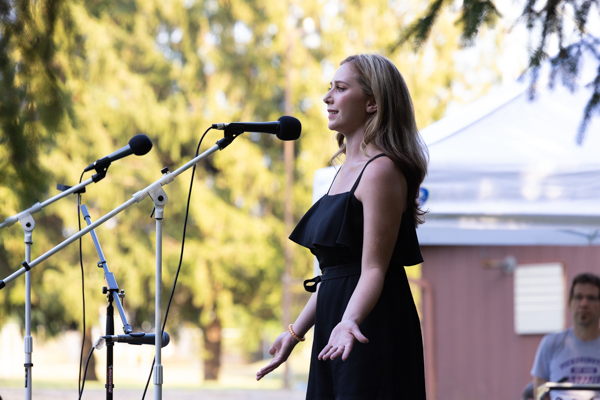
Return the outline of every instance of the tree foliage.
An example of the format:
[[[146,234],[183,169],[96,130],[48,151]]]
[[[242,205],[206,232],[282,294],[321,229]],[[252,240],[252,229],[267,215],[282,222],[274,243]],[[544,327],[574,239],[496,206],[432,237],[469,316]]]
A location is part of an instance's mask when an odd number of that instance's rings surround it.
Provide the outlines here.
[[[589,33],[586,27],[589,22],[597,21],[597,16],[600,12],[600,2],[596,0],[547,0],[540,2],[533,0],[523,0],[523,8],[520,16],[515,23],[524,23],[530,34],[537,37],[537,43],[530,48],[529,68],[532,85],[532,95],[543,63],[548,60],[550,65],[550,86],[554,85],[556,78],[560,77],[563,84],[572,91],[576,88],[577,79],[584,61],[596,63],[596,77],[586,85],[592,88],[592,94],[584,109],[576,140],[579,144],[583,143],[588,122],[596,114],[600,114],[600,40]],[[492,29],[501,16],[492,0],[464,0],[460,8],[460,16],[456,22],[462,28],[462,46],[472,45],[483,25]],[[431,29],[437,21],[442,9],[454,3],[447,0],[433,0],[422,17],[417,19],[402,31],[394,49],[411,41],[415,49],[420,48],[430,36]],[[557,42],[558,52],[553,55],[549,54],[549,42],[554,40]]]
[[[50,0],[37,2],[1,0],[0,5],[0,19],[2,28],[0,32],[0,125],[3,133],[2,140],[6,145],[7,155],[0,160],[0,186],[9,183],[18,194],[22,205],[29,204],[41,194],[46,183],[48,174],[39,167],[39,153],[44,142],[63,130],[65,122],[71,109],[67,90],[64,84],[64,73],[60,65],[55,62],[54,33],[60,23],[69,24],[69,16],[63,1],[59,0]]]
[[[374,51],[389,55],[402,71],[413,96],[419,127],[441,118],[448,102],[457,97],[453,92],[456,81],[480,91],[453,67],[437,72],[435,64],[450,65],[459,32],[445,15],[439,16],[435,43],[425,45],[423,54],[387,51],[419,2],[313,0],[289,4],[268,0],[186,0],[169,2],[132,0],[16,1],[0,0],[2,21],[0,99],[0,176],[8,177],[0,183],[0,221],[57,192],[47,189],[57,183],[73,185],[86,165],[125,145],[131,136],[145,132],[154,143],[152,151],[143,157],[127,156],[111,166],[105,179],[87,187],[83,199],[94,221],[131,198],[132,194],[158,179],[163,166],[175,170],[193,157],[202,131],[215,122],[276,120],[283,112],[288,97],[294,115],[302,121],[303,133],[295,145],[294,217],[297,221],[310,205],[314,170],[327,166],[335,148],[333,133],[327,130],[322,98],[339,62],[351,53]],[[262,337],[279,329],[284,242],[287,238],[283,222],[284,167],[282,145],[273,135],[244,134],[226,149],[202,161],[196,171],[182,269],[166,329],[176,338],[179,325],[192,324],[204,330],[205,379],[218,377],[222,328],[242,329],[248,354],[259,350]],[[153,203],[148,199],[126,210],[96,230],[110,269],[126,292],[125,309],[135,331],[152,324],[154,308],[154,221],[150,216]],[[81,326],[80,276],[77,246],[71,245],[32,270],[34,331],[50,335]],[[180,259],[183,220],[191,170],[164,188],[169,197],[165,210],[163,246],[163,293],[168,293]],[[37,212],[32,255],[33,259],[79,230],[74,195]],[[97,311],[106,304],[103,275],[90,237],[82,238],[88,326],[100,323]],[[18,225],[0,231],[0,272],[4,277],[19,267],[23,257],[22,231]],[[21,316],[24,303],[24,282],[20,278],[0,291],[0,324],[10,316]],[[312,273],[311,253],[297,249],[293,264],[295,313],[306,299],[300,281]],[[201,152],[221,137],[210,132]]]

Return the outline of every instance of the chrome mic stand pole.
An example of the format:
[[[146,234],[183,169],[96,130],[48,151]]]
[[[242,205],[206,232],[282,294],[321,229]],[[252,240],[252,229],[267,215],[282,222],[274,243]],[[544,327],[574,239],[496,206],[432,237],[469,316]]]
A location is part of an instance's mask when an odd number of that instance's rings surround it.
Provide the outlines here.
[[[154,396],[155,400],[162,400],[163,371],[163,367],[161,363],[162,335],[162,309],[161,305],[162,293],[162,235],[163,229],[164,207],[168,198],[162,187],[158,187],[157,189],[149,193],[155,205],[156,235],[156,251],[155,258],[156,262],[155,289],[155,363],[153,372]]]
[[[135,203],[141,202],[146,196],[150,196],[154,201],[156,210],[156,269],[157,273],[156,280],[156,310],[155,314],[156,332],[155,339],[156,355],[155,360],[156,364],[154,370],[155,400],[162,400],[162,392],[163,372],[161,363],[161,351],[162,337],[160,296],[162,292],[161,284],[162,278],[162,229],[164,210],[164,205],[168,199],[162,187],[171,182],[179,175],[196,164],[209,155],[228,146],[242,131],[226,131],[226,136],[210,148],[171,173],[167,169],[162,177],[144,189],[134,194],[132,198],[75,234],[31,262],[24,261],[21,268],[4,279],[0,281],[0,290],[12,281],[56,253]]]
[[[31,334],[31,272],[27,271],[25,275],[25,332],[24,343],[25,361],[24,365],[25,371],[25,400],[32,400],[32,369],[33,365],[32,361],[33,341]],[[31,247],[33,243],[32,234],[35,227],[35,222],[33,218],[29,213],[27,216],[21,219],[20,222],[24,230],[25,254],[25,259],[27,262],[31,261]]]
[[[32,236],[35,224],[32,214],[40,211],[45,207],[62,198],[72,193],[76,193],[93,182],[99,181],[98,176],[93,177],[84,182],[66,190],[41,203],[38,202],[29,208],[13,216],[6,218],[4,222],[0,224],[0,229],[10,226],[19,221],[24,231],[25,255],[25,263],[31,262],[31,249],[33,242]],[[33,339],[31,335],[31,274],[28,268],[25,273],[25,330],[24,345],[25,361],[24,365],[25,371],[25,400],[32,400],[32,369],[33,365],[32,361],[33,343]]]

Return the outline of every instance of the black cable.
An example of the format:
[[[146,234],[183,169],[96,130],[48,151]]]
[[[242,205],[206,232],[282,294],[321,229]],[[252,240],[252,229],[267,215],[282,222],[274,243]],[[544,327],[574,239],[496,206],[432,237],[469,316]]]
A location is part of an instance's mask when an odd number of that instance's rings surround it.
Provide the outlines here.
[[[92,346],[86,362],[85,369],[83,375],[83,383],[82,381],[81,387],[79,391],[79,400],[81,400],[82,395],[83,393],[85,382],[85,378],[86,376],[89,363],[90,360],[93,352],[95,348],[96,347]]]
[[[81,384],[82,378],[82,368],[84,347],[86,335],[85,295],[84,290],[84,271],[82,257],[82,240],[80,236],[79,241],[79,258],[81,273],[82,300],[83,308],[83,331],[81,349],[80,354],[78,386],[78,389],[81,393],[83,389]],[[81,202],[81,193],[78,193],[77,200],[77,204],[78,226],[80,232],[81,230],[81,214],[80,210]],[[84,172],[83,171],[80,177],[79,184],[81,184]],[[87,363],[86,365],[86,371],[87,369]],[[88,361],[89,363],[89,356]],[[84,378],[85,380],[85,373]]]
[[[173,284],[170,296],[166,309],[164,320],[160,334],[162,335],[167,321],[169,311],[176,287],[179,274],[181,269],[184,251],[186,232],[190,204],[193,185],[195,172],[197,164],[194,164],[192,172],[188,196],[183,228],[182,241],[179,263]],[[142,400],[144,400],[154,368],[155,362],[154,358],[151,368],[149,376],[143,393]],[[200,147],[207,133],[213,127],[209,127],[204,133],[199,141],[195,155],[196,158],[198,156]]]

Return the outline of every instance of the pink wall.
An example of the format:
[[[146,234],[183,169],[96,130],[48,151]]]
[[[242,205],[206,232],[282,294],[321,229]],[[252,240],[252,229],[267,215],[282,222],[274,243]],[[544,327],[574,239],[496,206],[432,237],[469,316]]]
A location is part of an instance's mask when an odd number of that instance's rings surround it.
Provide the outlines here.
[[[482,261],[499,259],[513,255],[519,264],[562,262],[566,270],[567,287],[575,274],[590,271],[600,275],[600,247],[525,246],[521,247],[469,246],[422,246],[424,260],[421,277],[432,285],[435,356],[437,400],[520,400],[522,389],[531,378],[529,374],[537,347],[543,335],[518,335],[514,332],[513,301],[513,274],[508,275],[499,270],[484,269]],[[431,329],[424,323],[424,330]],[[569,315],[567,319],[569,326],[571,319]]]

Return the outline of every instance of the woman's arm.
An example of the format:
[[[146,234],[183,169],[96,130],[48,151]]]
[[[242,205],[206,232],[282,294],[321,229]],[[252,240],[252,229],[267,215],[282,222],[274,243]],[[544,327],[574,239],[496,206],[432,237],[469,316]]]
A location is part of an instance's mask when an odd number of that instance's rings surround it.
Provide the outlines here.
[[[274,343],[269,350],[270,355],[276,355],[269,364],[257,373],[257,381],[274,370],[287,360],[293,349],[299,342],[287,330],[277,337]],[[315,320],[318,285],[317,292],[313,293],[302,311],[296,320],[293,325],[293,331],[300,337],[304,337],[308,331],[314,324]]]
[[[364,233],[361,276],[347,306],[341,322],[333,329],[328,345],[319,353],[319,359],[334,359],[340,355],[344,361],[350,355],[355,339],[363,343],[367,343],[368,339],[360,332],[359,326],[371,311],[380,297],[388,267],[396,242],[403,212],[406,204],[406,182],[403,175],[389,158],[383,156],[369,164],[354,195],[363,203],[364,223]]]

